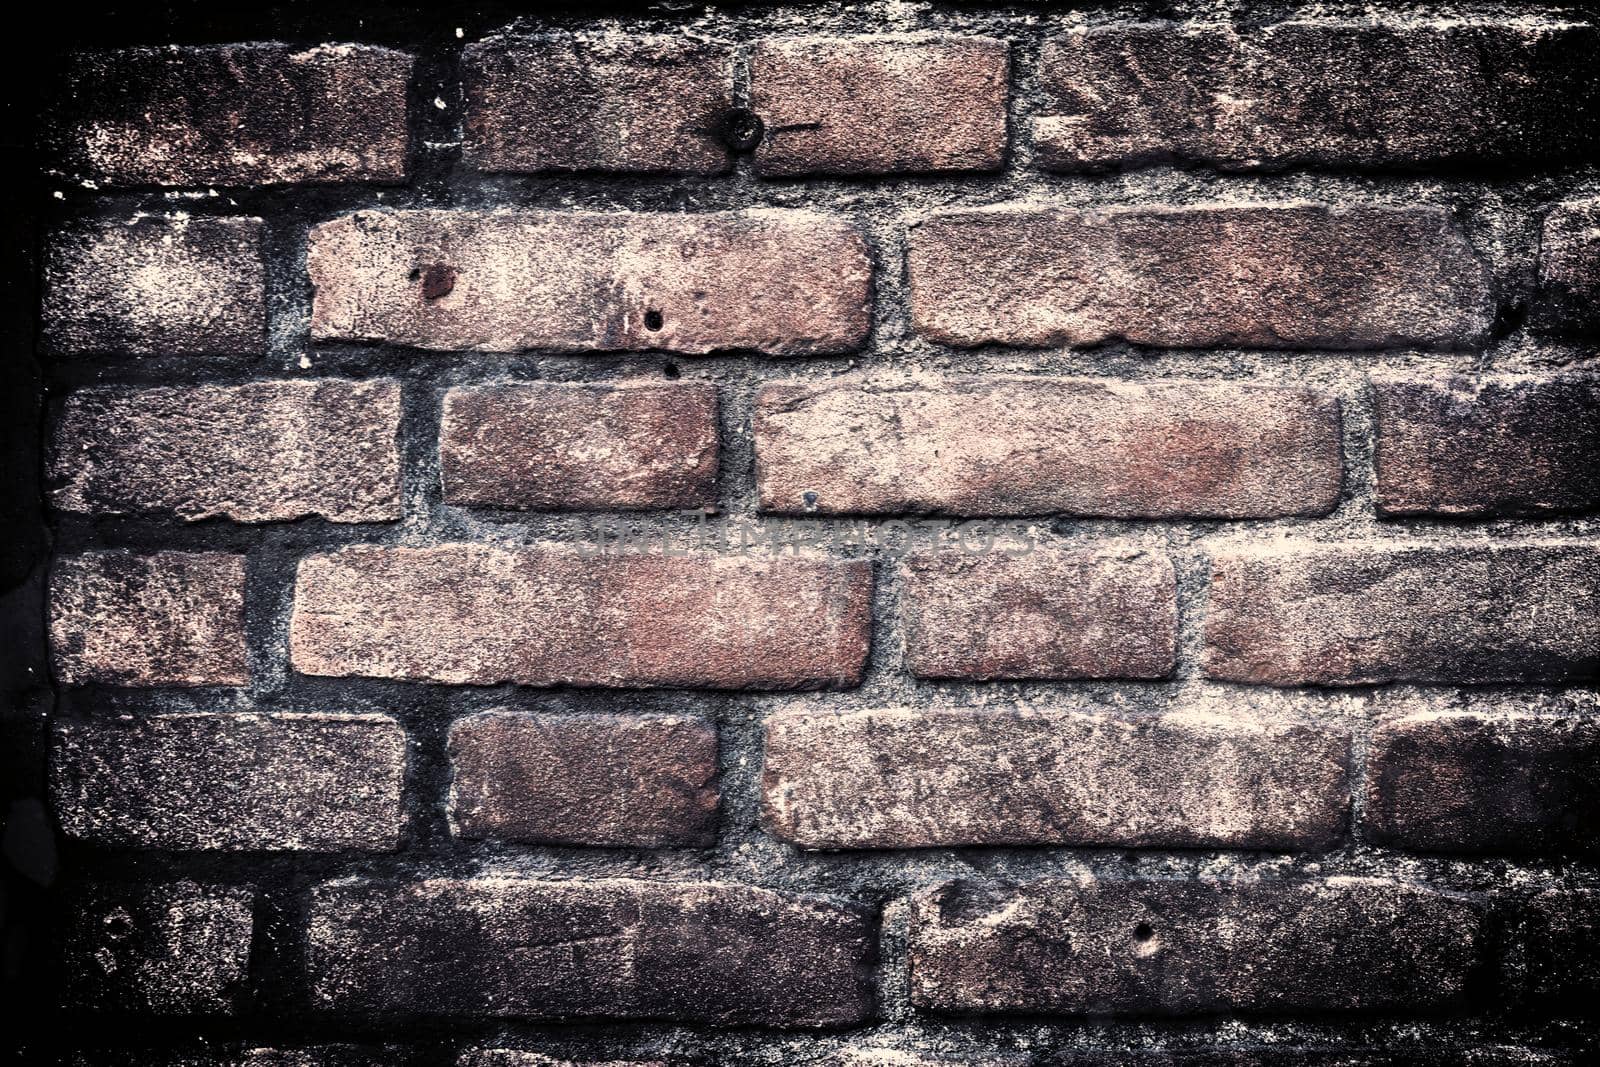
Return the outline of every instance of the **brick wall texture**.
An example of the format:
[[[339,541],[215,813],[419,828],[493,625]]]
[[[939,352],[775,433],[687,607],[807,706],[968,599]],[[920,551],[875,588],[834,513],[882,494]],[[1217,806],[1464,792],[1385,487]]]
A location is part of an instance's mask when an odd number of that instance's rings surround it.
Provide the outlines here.
[[[1579,5],[957,5],[913,3],[639,7],[298,17],[64,48],[45,119],[38,349],[48,388],[42,485],[54,539],[41,625],[54,692],[42,781],[61,857],[24,1061],[234,1067],[570,1067],[1575,1064],[1600,1061],[1600,17]]]

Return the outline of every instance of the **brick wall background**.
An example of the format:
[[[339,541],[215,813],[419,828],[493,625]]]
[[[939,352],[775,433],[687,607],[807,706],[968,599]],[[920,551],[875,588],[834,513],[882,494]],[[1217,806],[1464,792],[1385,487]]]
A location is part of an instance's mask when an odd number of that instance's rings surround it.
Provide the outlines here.
[[[1561,7],[886,4],[452,11],[301,7],[60,20],[22,97],[40,128],[8,150],[20,202],[10,264],[6,590],[6,977],[21,1062],[236,1064],[551,1064],[1584,1063],[1595,1054],[1600,831],[1600,376],[1600,178],[1594,11]]]

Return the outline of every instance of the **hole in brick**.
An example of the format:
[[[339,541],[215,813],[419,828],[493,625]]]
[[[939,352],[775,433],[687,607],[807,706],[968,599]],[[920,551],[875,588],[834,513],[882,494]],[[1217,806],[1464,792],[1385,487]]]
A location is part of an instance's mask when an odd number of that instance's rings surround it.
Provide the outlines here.
[[[114,940],[120,940],[125,938],[133,932],[133,921],[125,912],[117,911],[105,917],[104,924],[108,935]]]
[[[422,276],[422,294],[425,299],[432,300],[440,299],[453,291],[457,278],[457,273],[453,267],[443,264],[435,264],[427,267]]]
[[[664,319],[662,313],[658,310],[650,309],[645,312],[644,319],[644,324],[647,330],[653,331],[657,331],[661,329],[664,323]]]
[[[666,378],[675,380],[679,378],[681,374],[679,367],[673,363],[667,363],[663,368],[663,373]]]
[[[802,501],[805,507],[809,509],[814,509],[819,501],[819,493],[810,490],[802,492]]]
[[[1155,936],[1155,932],[1152,926],[1146,922],[1140,922],[1135,926],[1133,935],[1136,942],[1143,943],[1151,941]]]

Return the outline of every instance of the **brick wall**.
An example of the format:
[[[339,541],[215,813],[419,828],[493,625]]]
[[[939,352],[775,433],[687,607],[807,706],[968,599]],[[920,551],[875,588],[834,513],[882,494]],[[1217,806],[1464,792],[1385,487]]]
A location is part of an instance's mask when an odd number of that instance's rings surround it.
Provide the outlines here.
[[[1600,1053],[1600,378],[1600,99],[1595,12],[1577,8],[883,5],[551,11],[265,10],[208,21],[68,30],[40,130],[38,359],[46,381],[42,481],[53,541],[47,576],[14,574],[19,656],[7,722],[38,757],[9,792],[7,889],[21,915],[8,966],[27,1061],[100,1065],[632,1065],[1579,1064]]]

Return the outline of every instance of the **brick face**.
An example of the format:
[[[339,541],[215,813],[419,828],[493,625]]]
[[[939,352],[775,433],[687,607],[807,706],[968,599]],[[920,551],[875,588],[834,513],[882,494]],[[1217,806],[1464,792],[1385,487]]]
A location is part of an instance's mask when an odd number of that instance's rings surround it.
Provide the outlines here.
[[[1537,269],[1541,301],[1535,318],[1543,325],[1563,331],[1600,333],[1600,259],[1600,199],[1556,204],[1544,217]]]

